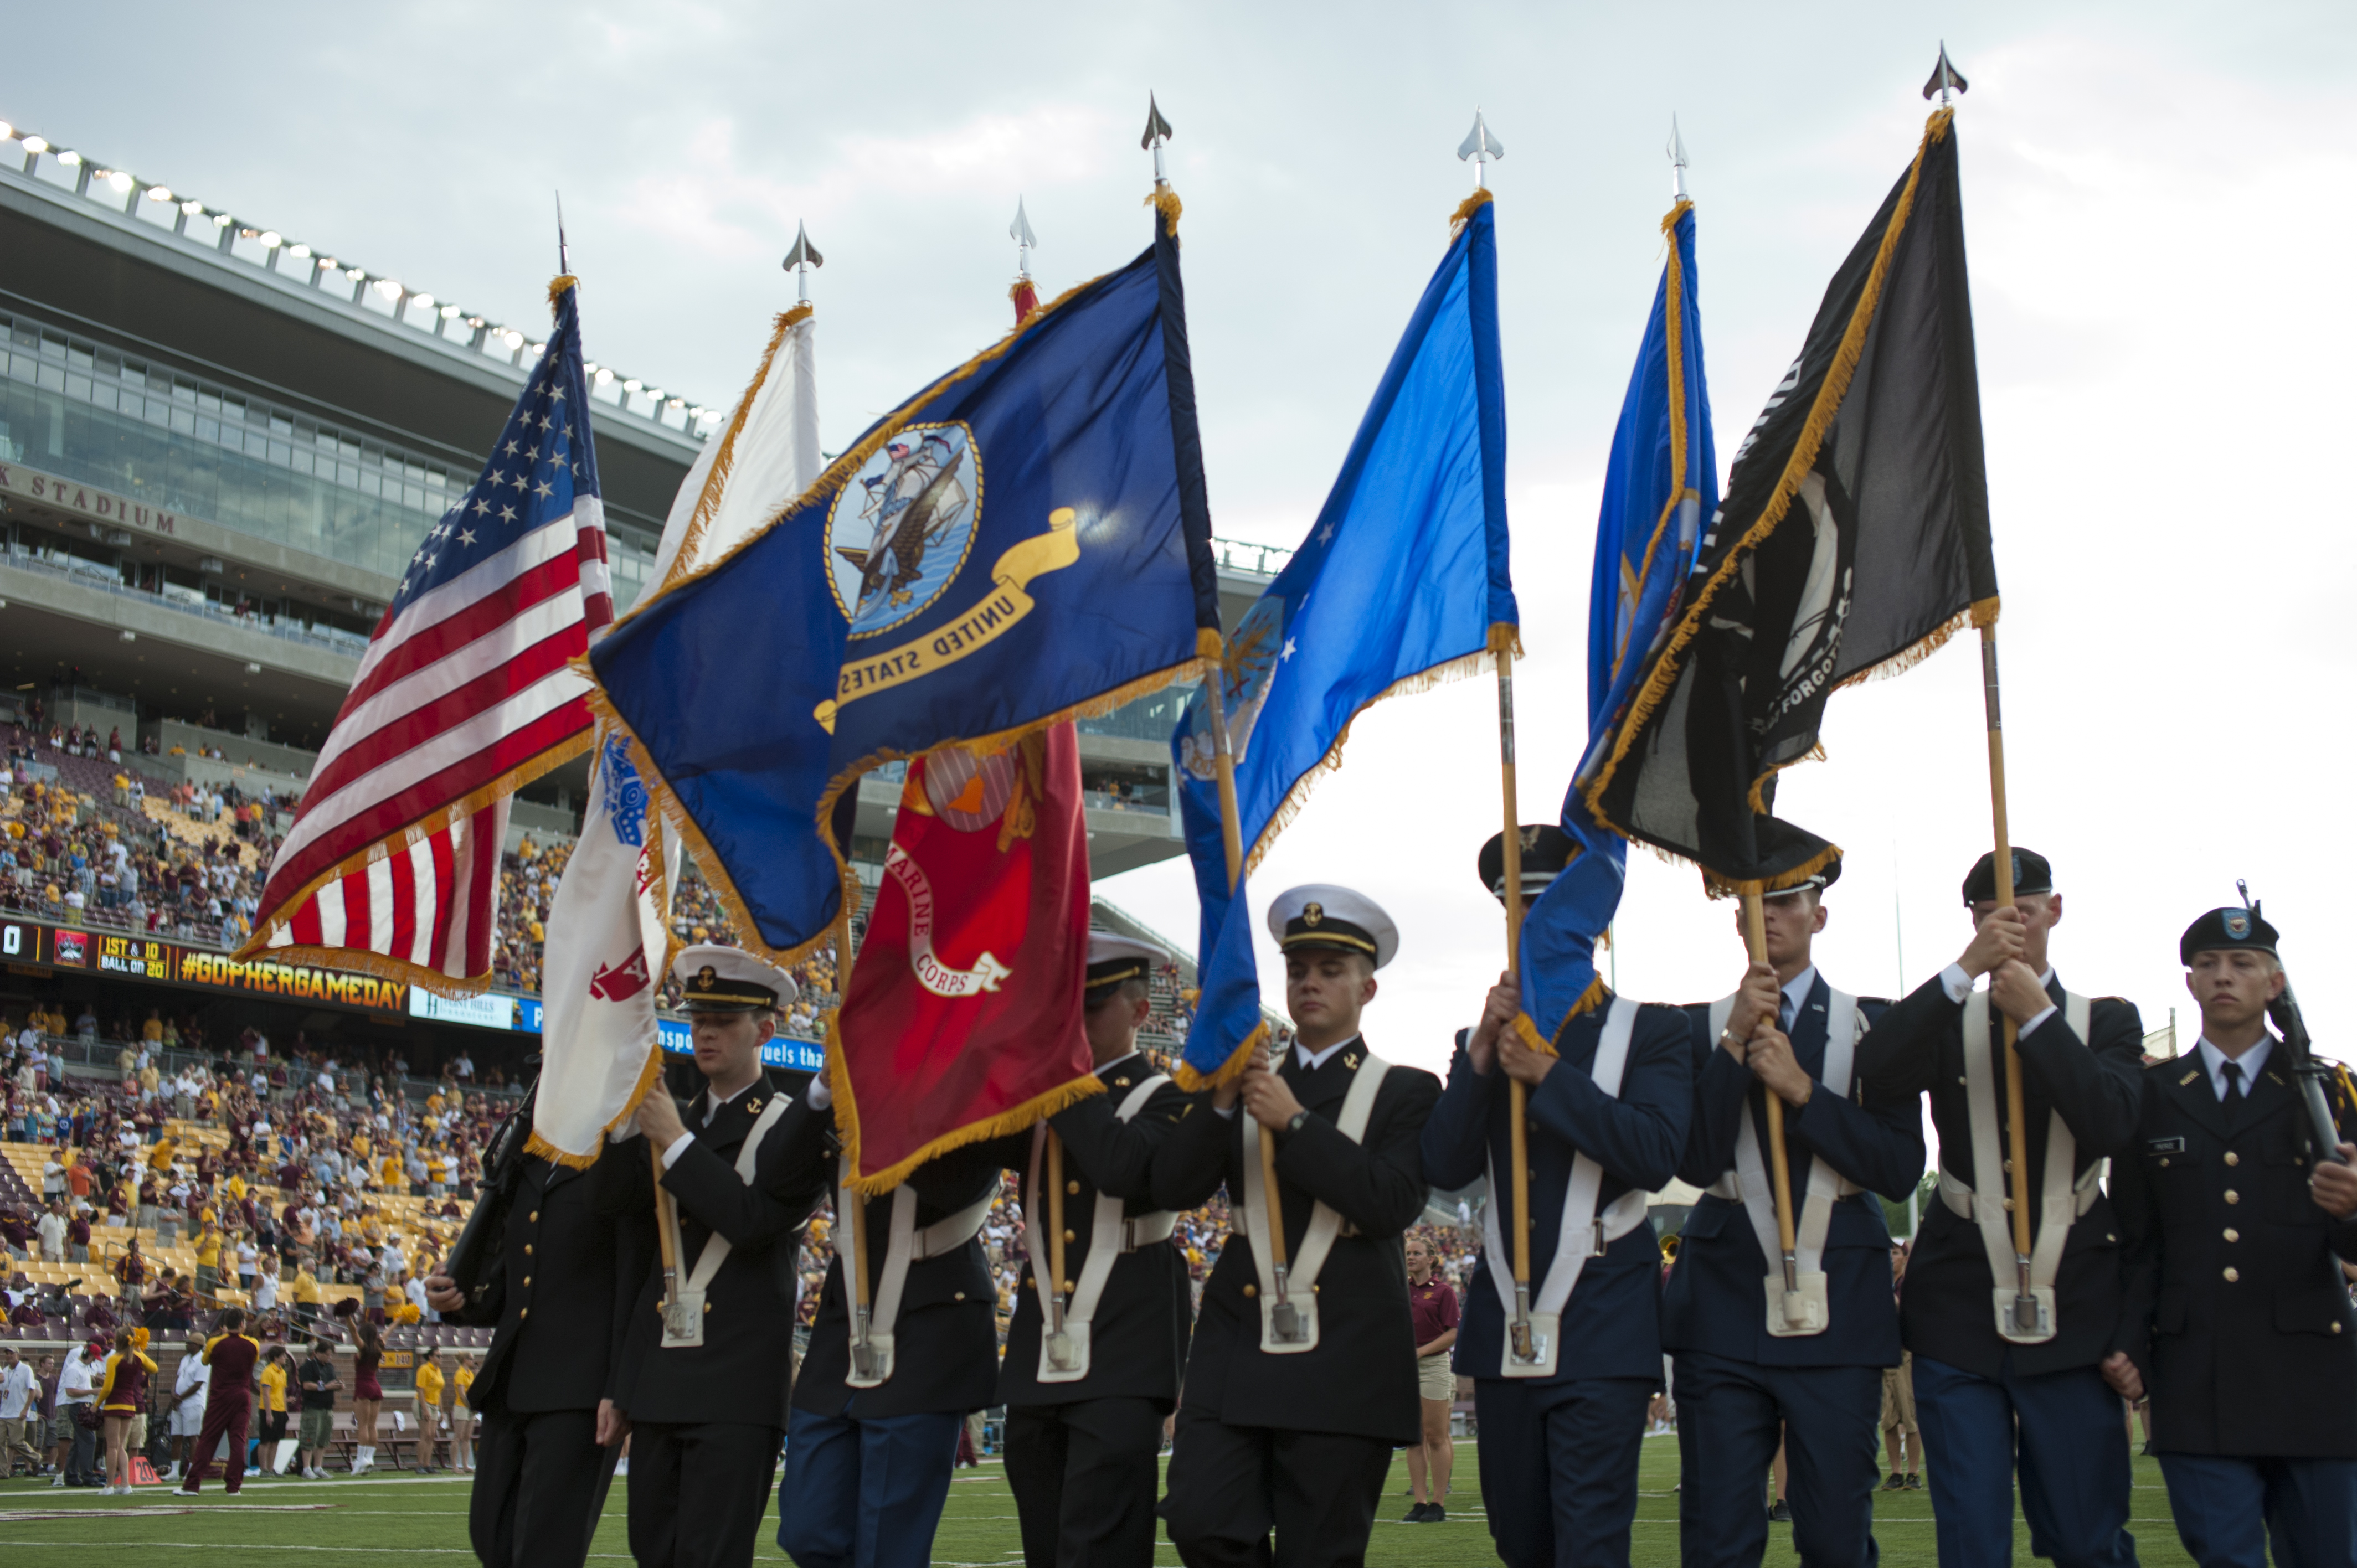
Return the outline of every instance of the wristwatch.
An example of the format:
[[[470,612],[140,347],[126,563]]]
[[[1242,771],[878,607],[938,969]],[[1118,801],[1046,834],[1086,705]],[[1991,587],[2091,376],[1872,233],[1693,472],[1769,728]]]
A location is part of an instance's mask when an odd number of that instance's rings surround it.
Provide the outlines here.
[[[1297,1112],[1289,1119],[1286,1125],[1285,1132],[1288,1137],[1297,1133],[1308,1121],[1309,1114],[1306,1109]]]

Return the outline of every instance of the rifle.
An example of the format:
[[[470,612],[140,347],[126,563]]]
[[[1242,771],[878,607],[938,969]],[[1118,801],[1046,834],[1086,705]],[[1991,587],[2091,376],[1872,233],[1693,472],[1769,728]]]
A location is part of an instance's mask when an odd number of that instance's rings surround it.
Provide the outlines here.
[[[474,1208],[445,1259],[443,1269],[465,1298],[464,1315],[478,1321],[497,1321],[503,1294],[504,1237],[508,1212],[521,1176],[538,1087],[536,1075],[522,1099],[493,1134]]]
[[[2324,1089],[2332,1069],[2315,1057],[2297,999],[2287,980],[2281,993],[2267,1004],[2267,1015],[2284,1043],[2308,1113],[2311,1159],[2318,1163],[2340,1160],[2339,1146],[2342,1141]],[[2245,884],[2238,881],[2237,887],[2255,920],[2259,917],[2259,906],[2250,900]]]

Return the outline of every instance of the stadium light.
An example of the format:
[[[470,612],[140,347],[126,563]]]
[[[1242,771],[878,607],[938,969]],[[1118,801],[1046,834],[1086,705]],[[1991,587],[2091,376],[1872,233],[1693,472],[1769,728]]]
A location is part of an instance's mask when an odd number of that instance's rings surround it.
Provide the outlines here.
[[[157,184],[147,188],[145,195],[147,199],[158,201],[170,201],[173,198],[173,194],[168,188]]]
[[[180,204],[180,209],[185,215],[194,216],[203,211],[203,203],[199,200],[191,199],[183,200]]]
[[[132,188],[134,181],[130,175],[122,171],[113,171],[108,177],[108,184],[118,194],[127,193]]]
[[[79,167],[82,162],[81,155],[70,149],[58,153],[58,161],[66,167]]]
[[[264,248],[274,250],[278,248],[284,243],[282,235],[274,231],[264,231],[258,236],[259,242]]]
[[[0,140],[13,139],[15,134],[13,126],[4,121],[0,121]]]
[[[311,247],[303,243],[296,243],[288,248],[289,256],[296,259],[309,259],[313,253]]]
[[[49,149],[50,145],[45,139],[38,135],[31,135],[24,138],[21,145],[27,153],[37,157]]]

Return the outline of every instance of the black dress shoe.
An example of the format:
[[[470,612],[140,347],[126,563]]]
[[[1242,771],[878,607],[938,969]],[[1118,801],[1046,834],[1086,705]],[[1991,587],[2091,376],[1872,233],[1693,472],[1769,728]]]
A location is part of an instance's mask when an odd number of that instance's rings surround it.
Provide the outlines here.
[[[1904,1488],[1905,1482],[1901,1472],[1893,1470],[1880,1489],[1884,1491],[1899,1491]]]
[[[1447,1519],[1445,1505],[1437,1500],[1427,1504],[1425,1523],[1437,1523],[1446,1522]]]
[[[1403,1518],[1402,1522],[1408,1523],[1422,1523],[1426,1521],[1426,1513],[1429,1504],[1415,1501]]]
[[[1782,1499],[1777,1499],[1770,1509],[1768,1517],[1770,1522],[1792,1522],[1792,1515],[1788,1502]]]

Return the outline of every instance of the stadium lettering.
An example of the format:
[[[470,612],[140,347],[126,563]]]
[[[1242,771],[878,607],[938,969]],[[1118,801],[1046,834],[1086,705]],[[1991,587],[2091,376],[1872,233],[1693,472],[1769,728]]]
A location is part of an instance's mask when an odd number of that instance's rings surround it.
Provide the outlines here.
[[[263,994],[326,1002],[359,1009],[392,1012],[406,1012],[408,983],[267,961],[243,962],[221,955],[182,951],[179,977],[185,982]]]
[[[167,533],[177,533],[177,515],[137,501],[78,484],[10,464],[0,464],[0,491],[10,491],[78,510],[89,516],[138,526]]]

